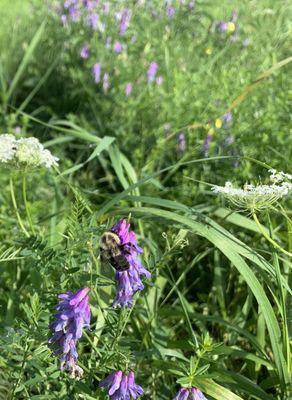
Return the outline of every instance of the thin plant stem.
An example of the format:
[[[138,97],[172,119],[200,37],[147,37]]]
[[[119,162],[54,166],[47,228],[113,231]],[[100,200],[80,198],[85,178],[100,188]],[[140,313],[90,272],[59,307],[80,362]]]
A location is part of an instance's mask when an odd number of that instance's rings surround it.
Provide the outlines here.
[[[23,174],[22,181],[22,186],[23,198],[26,212],[28,220],[32,233],[35,234],[35,232],[32,220],[31,215],[29,208],[29,205],[27,201],[26,188],[26,176],[27,175]]]
[[[292,257],[292,253],[289,252],[284,249],[270,237],[266,231],[260,223],[254,211],[253,213],[253,218],[257,225],[260,231],[263,235],[272,245],[283,253],[291,257]]]
[[[23,223],[19,213],[16,201],[14,190],[13,179],[11,175],[10,177],[10,189],[11,197],[13,205],[17,218],[19,225],[23,232],[27,238],[30,237],[30,236]]]

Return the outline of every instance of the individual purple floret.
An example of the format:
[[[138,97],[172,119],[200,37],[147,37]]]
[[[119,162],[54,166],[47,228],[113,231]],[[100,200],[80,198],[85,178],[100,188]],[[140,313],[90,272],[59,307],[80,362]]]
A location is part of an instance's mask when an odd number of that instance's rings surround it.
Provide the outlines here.
[[[169,4],[166,8],[166,13],[168,18],[173,18],[174,14],[175,16],[175,11],[174,7],[173,7],[170,5]]]
[[[80,53],[80,55],[82,59],[88,59],[90,55],[90,48],[88,44],[86,44],[81,48]]]
[[[99,63],[97,63],[93,65],[92,71],[95,83],[99,83],[101,79],[101,64]]]
[[[205,157],[207,157],[209,154],[210,145],[213,139],[213,135],[209,133],[208,133],[204,141],[203,148],[203,152]]]
[[[133,89],[133,85],[131,83],[127,83],[125,89],[125,94],[128,98],[131,94]]]
[[[148,83],[153,82],[156,76],[156,75],[158,68],[158,64],[155,62],[151,62],[148,68],[147,73]]]
[[[138,256],[139,254],[143,253],[142,248],[138,246],[136,236],[134,232],[129,230],[131,225],[126,220],[122,219],[115,224],[111,229],[111,231],[117,234],[120,240],[120,248],[122,253],[129,263],[129,268],[126,270],[121,272],[117,271],[115,277],[118,283],[118,287],[117,294],[114,301],[113,306],[128,307],[132,307],[132,297],[136,292],[144,289],[144,286],[141,280],[141,274],[147,278],[151,277],[150,272],[144,268]]]
[[[180,132],[178,135],[177,140],[177,149],[179,153],[184,153],[186,150],[187,145],[185,133],[184,132]]]
[[[195,388],[188,389],[186,388],[181,388],[176,395],[176,397],[172,400],[207,400],[207,399],[199,389]]]
[[[123,9],[120,15],[120,35],[124,35],[127,30],[129,26],[132,14],[131,15],[131,10],[127,8],[126,8],[124,9]]]
[[[219,32],[223,33],[227,31],[228,27],[228,23],[224,21],[221,21],[217,23],[216,28]]]
[[[229,125],[232,122],[233,116],[231,111],[226,112],[223,116],[223,122],[225,125]]]
[[[107,389],[109,396],[111,400],[125,400],[136,399],[141,396],[144,392],[141,386],[140,386],[135,383],[135,379],[134,372],[131,371],[128,375],[122,373],[122,371],[115,371],[108,376],[100,382],[99,386]]]
[[[60,369],[69,371],[71,377],[78,380],[83,376],[83,370],[77,364],[78,354],[76,348],[77,341],[81,338],[83,327],[90,327],[90,310],[88,294],[90,290],[89,288],[84,288],[73,293],[69,291],[58,296],[60,300],[56,308],[55,321],[50,324],[50,329],[54,332],[52,337],[48,340],[54,349],[55,355],[60,356],[61,365]]]
[[[116,41],[113,48],[114,50],[114,52],[118,54],[122,52],[123,48],[123,44],[121,42],[117,41],[117,43]]]
[[[99,18],[98,14],[94,13],[92,13],[88,15],[87,20],[88,26],[90,26],[93,30],[97,30],[98,28],[98,24]]]

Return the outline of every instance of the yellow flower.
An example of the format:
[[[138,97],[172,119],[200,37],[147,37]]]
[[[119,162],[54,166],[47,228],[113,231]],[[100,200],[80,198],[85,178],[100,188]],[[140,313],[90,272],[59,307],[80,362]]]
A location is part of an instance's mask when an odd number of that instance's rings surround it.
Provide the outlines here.
[[[212,48],[206,48],[205,52],[207,55],[211,55],[213,51]]]
[[[222,127],[222,123],[221,119],[217,118],[215,121],[215,126],[218,130],[219,129]]]
[[[235,27],[236,28],[234,23],[232,22],[228,22],[227,25],[227,32],[231,33],[235,31]]]

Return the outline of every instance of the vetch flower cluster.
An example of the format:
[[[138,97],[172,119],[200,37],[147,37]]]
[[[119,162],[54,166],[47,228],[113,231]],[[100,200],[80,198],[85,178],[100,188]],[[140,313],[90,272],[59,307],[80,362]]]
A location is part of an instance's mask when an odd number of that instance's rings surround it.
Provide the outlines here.
[[[141,396],[144,392],[141,386],[140,386],[135,383],[135,378],[133,370],[127,375],[123,374],[121,370],[113,372],[103,380],[100,382],[99,386],[107,389],[108,394],[111,400],[125,400],[136,399]]]
[[[37,138],[33,137],[16,139],[15,135],[7,134],[2,134],[0,137],[0,162],[14,166],[19,167],[39,168],[41,167],[50,168],[54,166],[58,165],[58,158],[52,155],[50,151],[44,148]]]
[[[272,174],[270,178],[273,183],[270,185],[259,185],[245,184],[243,188],[234,187],[231,182],[226,182],[224,186],[213,186],[211,190],[215,193],[221,194],[239,208],[252,211],[265,209],[271,206],[280,199],[289,194],[292,190],[292,183],[283,180],[292,178],[291,174],[278,173],[274,170],[270,170]]]
[[[181,388],[178,392],[173,400],[207,400],[207,399],[199,389],[195,388],[187,389],[189,388]]]
[[[58,296],[61,300],[56,308],[57,312],[55,316],[55,321],[50,325],[50,329],[54,332],[53,336],[49,339],[49,343],[53,346],[56,355],[60,356],[61,364],[61,370],[65,370],[69,371],[70,377],[77,379],[81,378],[83,374],[83,370],[77,364],[78,355],[76,347],[77,341],[81,338],[83,327],[90,327],[90,310],[88,294],[90,290],[89,288],[84,288],[73,293],[69,291]]]
[[[118,289],[116,297],[113,304],[114,306],[131,307],[133,295],[138,291],[144,290],[144,286],[141,280],[141,276],[144,276],[149,279],[151,276],[150,272],[143,266],[139,258],[139,254],[143,253],[142,248],[138,246],[136,236],[134,232],[129,230],[131,225],[126,220],[122,219],[115,224],[111,229],[111,231],[117,234],[120,240],[120,246],[121,252],[125,257],[129,263],[129,268],[124,271],[117,271],[115,277],[118,283]]]

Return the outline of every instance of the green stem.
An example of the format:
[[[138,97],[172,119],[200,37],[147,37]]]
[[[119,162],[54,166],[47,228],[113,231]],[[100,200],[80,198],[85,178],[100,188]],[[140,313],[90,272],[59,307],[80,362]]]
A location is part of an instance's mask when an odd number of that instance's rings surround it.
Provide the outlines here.
[[[274,247],[278,249],[283,253],[291,257],[292,257],[292,253],[289,252],[284,249],[270,237],[266,231],[260,223],[258,219],[256,214],[253,211],[253,218],[257,225],[260,231],[263,235]]]
[[[35,234],[35,232],[31,216],[29,208],[29,205],[27,201],[26,188],[26,176],[27,175],[23,174],[22,181],[22,186],[23,198],[26,212],[28,220],[32,233]]]
[[[10,189],[11,197],[14,209],[15,209],[16,214],[18,222],[20,226],[26,237],[30,237],[30,236],[23,223],[19,213],[18,210],[18,209],[15,196],[13,182],[12,176],[10,176]]]

